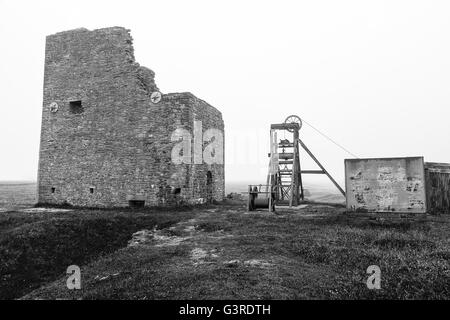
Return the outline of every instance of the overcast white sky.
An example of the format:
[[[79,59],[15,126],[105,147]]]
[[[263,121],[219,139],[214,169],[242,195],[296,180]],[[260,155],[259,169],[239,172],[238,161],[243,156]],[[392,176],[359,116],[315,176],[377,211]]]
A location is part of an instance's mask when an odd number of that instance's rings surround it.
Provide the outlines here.
[[[450,1],[361,1],[167,1],[80,1],[15,1],[0,0],[0,180],[36,180],[42,101],[45,35],[81,27],[92,29],[114,26],[121,26],[131,29],[137,62],[155,71],[157,84],[163,93],[189,91],[222,111],[226,127],[226,180],[231,181],[264,182],[267,169],[269,123],[281,123],[289,114],[296,114],[310,122],[360,157],[425,156],[426,161],[450,162],[449,140],[450,136]],[[308,128],[301,131],[303,140],[338,180],[343,182],[344,158],[351,157]]]

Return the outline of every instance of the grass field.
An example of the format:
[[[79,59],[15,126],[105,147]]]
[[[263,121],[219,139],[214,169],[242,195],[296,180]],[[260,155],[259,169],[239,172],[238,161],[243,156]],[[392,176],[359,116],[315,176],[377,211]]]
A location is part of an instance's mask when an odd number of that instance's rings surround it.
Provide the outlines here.
[[[449,238],[450,220],[448,216],[429,216],[425,219],[374,219],[346,214],[344,207],[314,204],[305,207],[280,210],[275,215],[264,211],[247,213],[243,202],[229,201],[219,205],[173,210],[85,210],[59,211],[14,209],[0,214],[0,298],[48,299],[450,299],[450,242]],[[82,290],[67,290],[65,269],[71,264],[80,265]],[[366,270],[369,265],[378,265],[381,270],[381,290],[369,290],[366,285],[367,277]],[[134,235],[138,230],[148,230]]]
[[[36,191],[37,185],[33,182],[0,182],[0,213],[7,210],[14,209],[20,207],[28,207],[36,203]]]
[[[106,210],[76,210],[74,211],[56,211],[48,212],[44,211],[30,212],[11,211],[0,214],[0,299],[17,298],[46,283],[55,279],[61,275],[69,265],[76,264],[80,266],[125,246],[133,233],[144,228],[165,228],[184,219],[190,218],[194,213],[190,210],[181,213],[174,211],[143,212]]]

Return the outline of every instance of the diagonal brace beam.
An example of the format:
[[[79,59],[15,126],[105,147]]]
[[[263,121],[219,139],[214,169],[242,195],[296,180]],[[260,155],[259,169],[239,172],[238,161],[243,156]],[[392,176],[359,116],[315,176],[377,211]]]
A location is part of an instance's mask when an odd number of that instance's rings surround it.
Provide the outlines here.
[[[302,141],[301,139],[298,139],[299,142],[302,147],[316,163],[323,171],[329,178],[342,194],[345,196],[345,192],[328,172],[315,157],[312,153]]]

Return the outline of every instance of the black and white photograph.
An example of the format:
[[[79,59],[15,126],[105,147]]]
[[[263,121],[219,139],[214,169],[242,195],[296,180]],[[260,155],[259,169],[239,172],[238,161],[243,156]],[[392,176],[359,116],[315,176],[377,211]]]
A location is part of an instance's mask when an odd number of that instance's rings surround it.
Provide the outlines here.
[[[438,0],[412,0],[224,1],[190,0],[145,1],[95,0],[62,1],[0,0],[0,300],[146,300],[148,304],[169,301],[166,318],[240,318],[277,316],[279,301],[301,305],[301,301],[450,300],[450,1]]]

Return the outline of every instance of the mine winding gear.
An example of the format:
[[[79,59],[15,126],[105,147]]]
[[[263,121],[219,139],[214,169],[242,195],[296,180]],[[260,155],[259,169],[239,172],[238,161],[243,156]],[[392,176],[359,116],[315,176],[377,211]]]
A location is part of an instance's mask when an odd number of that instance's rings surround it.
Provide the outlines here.
[[[299,116],[292,115],[287,117],[284,123],[280,124],[271,124],[270,131],[270,159],[266,185],[249,185],[248,194],[248,210],[253,211],[260,208],[268,208],[270,212],[275,211],[275,205],[287,205],[290,207],[299,205],[301,201],[304,201],[304,191],[302,179],[302,174],[326,174],[328,177],[341,193],[345,196],[345,192],[312,153],[299,137],[299,132],[303,123]],[[306,152],[318,166],[321,170],[301,170],[300,161],[300,147]],[[278,132],[283,131],[283,139],[278,140]],[[286,133],[291,136],[291,140],[286,139]]]

